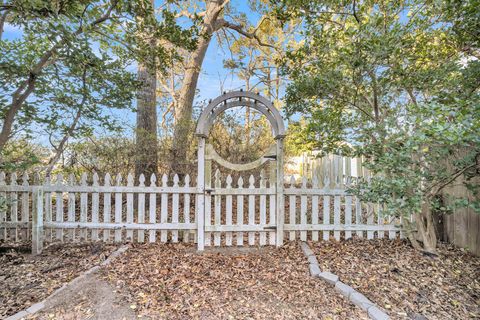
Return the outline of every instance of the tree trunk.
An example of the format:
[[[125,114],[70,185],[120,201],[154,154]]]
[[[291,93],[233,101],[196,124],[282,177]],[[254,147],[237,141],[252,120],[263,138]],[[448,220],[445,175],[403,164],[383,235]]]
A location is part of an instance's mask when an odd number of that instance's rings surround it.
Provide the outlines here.
[[[143,173],[147,179],[153,174],[158,174],[157,131],[156,91],[156,79],[155,70],[142,64],[139,64],[138,71],[138,79],[142,82],[142,86],[138,93],[137,100],[136,136],[136,148],[135,175],[137,178]]]
[[[152,174],[158,175],[158,158],[157,121],[156,98],[157,79],[156,76],[156,62],[154,58],[147,63],[139,62],[137,74],[138,74],[138,79],[141,83],[141,87],[138,91],[137,96],[136,138],[135,174],[136,179],[142,174],[145,175],[147,182]],[[156,41],[152,38],[150,45],[152,49],[156,46]],[[138,23],[142,23],[142,17],[139,16]],[[150,5],[154,6],[153,0]]]
[[[192,117],[193,103],[197,87],[198,79],[205,56],[212,36],[222,25],[217,24],[218,17],[224,6],[225,0],[211,0],[207,1],[202,30],[202,35],[199,39],[196,50],[194,50],[188,62],[185,72],[184,78],[175,109],[175,122],[170,163],[171,172],[182,175],[186,174],[188,162],[187,153],[191,140],[191,135],[193,126]]]
[[[421,211],[413,214],[414,220],[414,224],[412,224],[407,220],[405,221],[406,227],[407,236],[413,247],[418,250],[422,251],[426,253],[436,255],[437,238],[436,233],[434,226],[433,216],[431,210],[429,202],[425,201],[422,207]],[[418,243],[421,242],[422,246]],[[415,233],[413,229],[415,229]]]

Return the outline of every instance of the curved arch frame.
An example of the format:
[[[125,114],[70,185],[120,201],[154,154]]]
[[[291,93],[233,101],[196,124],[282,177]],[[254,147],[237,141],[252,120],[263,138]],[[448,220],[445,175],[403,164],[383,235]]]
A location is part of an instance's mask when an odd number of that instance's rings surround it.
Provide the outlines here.
[[[255,93],[246,91],[234,91],[224,94],[211,101],[208,105],[202,112],[197,124],[196,133],[197,136],[201,136],[208,137],[210,129],[216,117],[223,112],[231,108],[239,106],[247,106],[255,109],[265,115],[270,123],[273,133],[275,139],[284,138],[285,136],[285,128],[282,117],[278,111],[269,100]],[[229,102],[227,101],[233,99],[236,99]]]
[[[277,248],[283,244],[284,223],[283,174],[283,140],[286,135],[285,128],[282,117],[278,111],[269,100],[257,94],[246,91],[234,91],[224,94],[212,100],[203,111],[198,121],[195,134],[198,138],[198,156],[197,187],[198,191],[197,222],[197,249],[203,252],[205,244],[205,215],[206,171],[208,180],[210,181],[212,159],[221,165],[234,170],[241,171],[254,169],[261,165],[267,161],[273,161],[276,165],[274,170],[276,181],[275,185],[276,195],[275,207],[276,215],[275,219],[276,225],[276,235],[275,239]],[[212,146],[206,144],[206,140],[216,117],[226,110],[240,106],[245,106],[253,108],[265,115],[271,126],[276,145],[272,146],[263,157],[247,164],[233,164],[220,157],[215,151]]]

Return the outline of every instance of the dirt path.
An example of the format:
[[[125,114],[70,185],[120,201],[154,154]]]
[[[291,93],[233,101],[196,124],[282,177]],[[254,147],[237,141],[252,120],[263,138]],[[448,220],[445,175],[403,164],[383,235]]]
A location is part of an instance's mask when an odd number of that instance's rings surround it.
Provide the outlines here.
[[[194,245],[176,244],[148,244],[134,246],[107,266],[85,277],[48,302],[42,311],[29,319],[47,320],[56,319],[126,319],[321,319],[367,319],[366,314],[345,299],[332,288],[319,279],[311,278],[308,269],[308,263],[297,244],[289,244],[281,248],[266,247],[262,248],[225,248],[209,249],[202,253],[197,252]]]
[[[13,315],[43,300],[49,296],[57,289],[74,279],[87,270],[103,262],[118,246],[100,243],[58,243],[49,245],[41,255],[31,256],[29,244],[20,245],[11,245],[3,242],[0,248],[0,320]]]
[[[125,319],[138,319],[133,311],[125,301],[121,299],[112,286],[99,275],[95,273],[89,275],[50,300],[43,310],[39,313],[29,319],[63,319],[67,320],[80,319],[116,320]]]
[[[105,276],[137,311],[138,316],[156,319],[366,319],[366,314],[358,308],[346,300],[331,287],[319,279],[312,278],[309,273],[307,260],[296,243],[279,248],[270,247],[247,249],[224,248],[197,253],[193,245],[175,244],[158,244],[136,245],[108,266]]]

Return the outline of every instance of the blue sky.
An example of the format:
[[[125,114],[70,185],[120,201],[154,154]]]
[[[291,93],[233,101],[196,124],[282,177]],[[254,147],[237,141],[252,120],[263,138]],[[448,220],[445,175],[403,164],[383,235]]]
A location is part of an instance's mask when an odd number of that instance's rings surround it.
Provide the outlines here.
[[[228,91],[233,90],[237,90],[244,87],[244,82],[229,70],[223,67],[223,60],[230,57],[228,50],[224,50],[218,42],[217,37],[213,37],[208,49],[202,68],[197,88],[200,92],[195,102],[202,102],[212,99],[221,94],[221,84],[223,81],[223,89]],[[259,18],[258,14],[251,11],[248,5],[248,1],[240,0],[231,0],[231,7],[235,13],[245,13],[252,24],[256,24]],[[11,40],[20,38],[22,35],[22,30],[7,23],[4,30],[3,38]],[[128,126],[134,127],[135,122],[135,114],[128,111],[116,112],[110,111],[113,116],[119,117]],[[133,71],[136,66],[132,66]]]
[[[237,77],[228,70],[223,67],[223,60],[230,57],[229,52],[222,49],[217,40],[217,37],[213,37],[208,50],[204,61],[201,75],[199,79],[198,88],[200,92],[200,99],[205,100],[212,99],[221,94],[221,81],[225,81],[223,85],[225,90],[237,90],[245,87],[244,82]],[[231,1],[231,6],[237,13],[245,13],[252,24],[255,25],[260,17],[258,14],[251,11],[246,0],[237,0],[235,1]]]

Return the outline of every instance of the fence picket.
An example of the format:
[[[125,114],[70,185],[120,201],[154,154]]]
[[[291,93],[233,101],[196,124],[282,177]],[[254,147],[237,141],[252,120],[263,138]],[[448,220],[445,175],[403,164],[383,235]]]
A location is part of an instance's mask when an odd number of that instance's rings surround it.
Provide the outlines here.
[[[205,186],[206,194],[205,192],[204,213],[204,226],[207,227],[211,226],[212,221],[211,212],[211,208],[212,196],[210,191],[212,187],[212,182],[211,184],[212,176],[212,160],[205,160]],[[204,242],[205,246],[211,246],[211,232],[204,232]]]
[[[276,225],[276,194],[273,194],[269,196],[269,223],[272,225]],[[277,190],[276,189],[276,179],[277,175],[276,170],[276,162],[271,162],[270,167],[270,169],[269,188]],[[276,233],[275,231],[271,231],[270,233],[269,231],[269,244],[273,246],[274,245],[276,244]]]
[[[352,223],[352,196],[346,194],[345,199],[345,224],[347,225],[351,225]],[[349,239],[352,237],[352,233],[350,230],[346,230],[348,231],[345,231],[345,239]],[[349,188],[351,184],[351,177],[347,175],[346,180],[346,184],[347,188]]]
[[[244,212],[244,197],[242,194],[238,194],[237,197],[237,225],[241,227],[244,223],[244,215],[243,210]],[[239,231],[236,236],[237,240],[237,246],[243,246],[243,232]],[[237,183],[238,185],[238,189],[240,192],[243,188],[243,178],[240,176]]]
[[[319,223],[319,205],[318,198],[320,198],[316,195],[312,195],[312,224],[315,225]],[[312,187],[315,189],[319,188],[319,182],[318,175],[319,174],[315,173],[312,179]],[[319,237],[318,231],[312,231],[312,241],[318,241]]]
[[[249,202],[248,221],[248,225],[251,226],[255,225],[255,195],[251,194],[248,197]],[[254,245],[255,243],[255,232],[249,232],[248,235],[248,241],[249,245]],[[255,179],[253,175],[250,175],[249,180],[249,189],[255,189]]]
[[[358,225],[362,224],[362,204],[357,195],[355,198],[355,223]],[[361,230],[357,230],[356,233],[357,237],[362,238],[363,238],[363,231]]]
[[[83,222],[82,223],[87,221],[88,201],[88,193],[84,192],[82,192],[80,196],[80,222]],[[83,173],[81,177],[81,186],[86,187],[87,185],[87,177],[86,173]],[[86,229],[82,228],[80,231],[80,239],[85,240],[87,239],[87,233]]]
[[[53,192],[46,192],[44,193],[45,201],[45,222],[51,222],[52,220],[52,198]],[[52,239],[52,230],[46,228],[45,233],[45,240],[47,241],[51,241]],[[52,185],[51,181],[50,176],[46,176],[48,177],[45,177],[45,185],[46,187],[50,187]]]
[[[185,193],[183,197],[184,197],[184,203],[183,207],[184,211],[183,216],[184,214],[184,222],[186,223],[190,223],[190,195],[189,193]],[[183,230],[183,240],[185,243],[189,242],[189,230],[185,230],[184,232]],[[185,185],[184,183],[185,188],[189,188],[190,184],[190,176],[187,174],[184,179],[185,183]]]
[[[111,222],[111,193],[109,192],[105,192],[103,196],[104,203],[103,210],[103,220],[106,224]],[[104,178],[104,186],[108,188],[111,184],[111,177],[109,173],[106,173],[106,174]],[[110,230],[107,229],[103,229],[103,240],[107,243],[110,239]]]
[[[18,222],[18,196],[17,192],[13,192],[10,194],[11,204],[10,221],[14,222]],[[19,241],[18,228],[19,227],[15,227],[15,228],[10,230],[10,239],[14,239],[14,241]],[[11,181],[10,185],[13,186],[17,186],[17,175],[14,171],[11,176]],[[51,218],[51,214],[50,212],[50,216]]]
[[[334,196],[334,225],[339,227],[341,219],[340,221],[341,215],[340,217],[341,211],[341,197],[339,196]],[[340,239],[340,231],[334,231],[334,236],[335,240],[339,241]]]
[[[177,224],[178,224],[179,220],[179,193],[174,191],[179,189],[179,178],[177,174],[175,174],[173,180],[173,185],[172,206],[172,223]],[[172,242],[177,243],[178,241],[178,230],[172,230]]]
[[[161,206],[160,223],[167,223],[168,219],[168,194],[162,194],[161,197]],[[160,241],[163,243],[167,242],[168,236],[167,230],[161,230],[160,235]],[[166,174],[162,174],[162,187],[167,187],[167,184],[168,178]]]
[[[114,220],[115,218],[115,223],[119,223],[118,224],[122,223],[122,218],[123,196],[121,192],[116,192],[115,195],[115,214]],[[114,231],[115,242],[121,242],[122,240],[122,229],[118,229]],[[118,173],[116,177],[116,186],[121,186],[122,182],[122,177],[120,173]]]
[[[335,189],[340,189],[341,187],[341,177],[343,176],[343,172],[340,172],[341,168],[340,164],[342,159],[340,156],[334,155],[334,183]],[[335,194],[334,199],[334,223],[335,227],[340,225],[341,217],[341,197]],[[334,231],[334,236],[335,240],[339,241],[340,239],[340,231]]]
[[[221,208],[222,196],[218,194],[214,194],[214,225],[216,226],[220,226],[221,224]],[[218,168],[215,173],[214,179],[214,183],[215,189],[219,189],[222,187],[221,186],[220,172]],[[215,232],[214,235],[214,245],[216,246],[220,246],[221,234],[220,232]]]
[[[68,192],[67,201],[68,201],[67,206],[68,213],[67,220],[69,222],[74,222],[75,220],[75,207],[76,209],[75,201],[76,201],[74,192]],[[70,229],[69,231],[68,229],[69,238],[71,241],[75,241],[75,229]],[[69,177],[68,185],[71,186],[75,186],[75,178],[73,174],[70,174]],[[61,214],[63,218],[63,208]]]
[[[294,195],[290,195],[289,198],[289,223],[292,224],[296,224],[296,196]],[[295,189],[295,180],[294,176],[291,176],[290,181],[290,189]],[[293,241],[296,237],[295,236],[295,231],[290,231],[289,234],[289,240]]]
[[[391,215],[389,215],[388,218],[388,224],[390,225],[394,225],[396,220],[395,216]],[[396,238],[396,231],[389,231],[388,234],[389,239],[391,239],[391,240]],[[385,213],[385,209],[384,207],[384,211]]]
[[[232,214],[232,195],[228,194],[230,195],[226,195],[226,225],[230,227],[233,223]],[[232,232],[226,232],[225,239],[226,245],[231,247],[232,243]],[[232,187],[232,179],[231,175],[228,175],[226,179],[226,189],[231,191]]]
[[[126,194],[126,201],[127,199],[126,208],[126,222],[129,223],[133,223],[133,218],[134,218],[133,214],[134,204],[134,194],[130,192]],[[134,178],[132,173],[127,174],[127,186],[132,187],[134,184]],[[133,241],[133,230],[131,229],[127,229],[126,232],[126,241]]]
[[[149,223],[153,224],[156,223],[156,194],[154,193],[150,193],[149,198]],[[156,241],[156,230],[149,230],[149,242],[153,243],[154,242]],[[155,174],[152,174],[150,178],[150,187],[156,187],[156,181],[157,179]]]
[[[324,195],[323,200],[323,224],[325,225],[329,225],[330,223],[330,196],[326,195]],[[330,185],[330,178],[328,169],[325,170],[324,181],[324,190],[326,193],[329,189]],[[330,231],[326,230],[324,231],[323,232],[323,240],[324,240],[328,241],[330,237]],[[324,163],[326,169],[328,163],[326,160]]]
[[[261,193],[260,198],[260,225],[266,225],[267,221],[266,216],[266,195]],[[260,187],[262,190],[266,190],[266,182],[265,171],[263,168],[260,173]],[[267,236],[266,232],[262,231],[261,230],[259,237],[259,244],[262,245],[266,245],[266,236]]]
[[[366,204],[367,210],[367,224],[369,225],[373,225],[374,223],[374,209],[372,204],[368,203]],[[367,239],[369,240],[374,238],[374,231],[367,231]]]
[[[20,220],[24,223],[28,223],[29,221],[30,212],[29,193],[27,192],[22,192],[22,220]],[[30,232],[30,228],[26,227],[27,228],[22,228],[21,234],[24,241],[29,239]],[[25,172],[23,175],[23,179],[22,184],[25,187],[29,186],[28,182],[29,178],[28,173]]]
[[[99,193],[97,192],[93,192],[92,195],[92,222],[98,224],[99,220]],[[94,187],[98,187],[99,185],[99,179],[98,175],[95,171],[92,178],[92,186]],[[99,239],[98,234],[98,229],[93,229],[91,232],[91,238],[93,241],[97,241]]]
[[[301,195],[300,204],[300,222],[303,226],[307,224],[307,196],[305,195]],[[307,239],[307,231],[301,231],[300,233],[300,237],[301,241],[306,241]],[[302,189],[306,190],[307,188],[307,178],[304,176],[302,179]]]
[[[367,211],[367,224],[372,225],[374,224],[374,209],[372,204],[371,203],[367,203],[366,205]],[[367,239],[369,240],[374,238],[374,231],[367,231]],[[369,175],[369,172],[365,170],[366,171],[365,175],[367,178],[367,182],[370,187],[371,181],[371,179]]]
[[[63,193],[60,191],[58,191],[55,198],[56,202],[56,211],[55,218],[56,222],[63,222]],[[59,240],[63,241],[63,229],[57,227],[56,232],[56,239]],[[56,184],[60,190],[63,183],[63,176],[62,174],[58,174],[56,180]]]
[[[138,193],[138,216],[137,221],[142,224],[145,223],[145,193],[141,192],[142,193]],[[137,234],[138,242],[143,243],[145,240],[145,234],[144,230],[137,230]],[[141,191],[143,186],[144,188],[145,186],[145,178],[144,174],[140,174],[139,179],[139,185]]]
[[[382,209],[379,203],[376,204],[377,212],[377,217],[378,225],[383,225],[384,223],[384,218],[383,214]],[[383,239],[385,235],[385,233],[386,232],[378,230],[380,231],[377,231],[377,235],[379,239]]]

